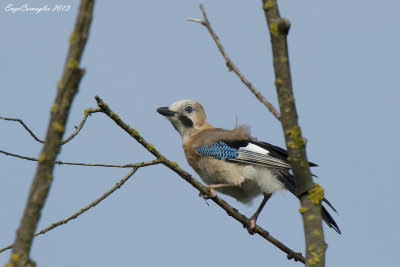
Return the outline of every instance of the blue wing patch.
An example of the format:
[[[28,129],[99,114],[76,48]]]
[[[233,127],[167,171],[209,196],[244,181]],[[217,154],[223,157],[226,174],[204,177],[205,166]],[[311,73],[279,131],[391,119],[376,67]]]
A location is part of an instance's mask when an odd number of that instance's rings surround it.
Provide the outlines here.
[[[209,146],[207,146],[203,145],[196,148],[197,152],[202,155],[207,156],[211,156],[215,158],[216,159],[229,159],[236,158],[238,154],[237,153],[238,149],[233,148],[229,146],[225,143],[221,141],[220,142],[214,143]]]

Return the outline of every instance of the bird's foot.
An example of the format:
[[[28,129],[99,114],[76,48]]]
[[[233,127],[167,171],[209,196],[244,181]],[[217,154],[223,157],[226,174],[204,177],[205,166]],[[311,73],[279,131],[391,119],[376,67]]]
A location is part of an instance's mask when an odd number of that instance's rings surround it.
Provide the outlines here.
[[[253,215],[250,219],[250,223],[247,227],[247,229],[249,233],[249,234],[254,235],[254,230],[256,226],[256,223],[257,217],[256,217]]]
[[[199,196],[200,196],[206,199],[212,198],[216,197],[216,190],[214,189],[219,188],[234,186],[231,184],[213,184],[205,186],[209,189],[210,193],[209,195],[205,194],[204,194],[200,192]]]
[[[201,192],[200,191],[199,196],[205,198],[203,199],[208,199],[213,198],[217,195],[216,192],[215,187],[212,185],[207,185],[206,187],[209,189],[210,193],[211,194],[205,194]]]
[[[271,193],[267,194],[264,194],[264,197],[260,205],[257,210],[252,216],[250,219],[250,222],[248,226],[247,225],[247,229],[249,233],[250,234],[254,234],[254,230],[256,226],[256,223],[257,219],[263,208],[269,199],[272,195]]]

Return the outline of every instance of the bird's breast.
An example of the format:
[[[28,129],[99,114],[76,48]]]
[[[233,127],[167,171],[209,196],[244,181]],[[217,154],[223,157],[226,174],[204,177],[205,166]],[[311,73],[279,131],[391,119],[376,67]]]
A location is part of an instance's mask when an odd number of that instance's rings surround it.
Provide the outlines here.
[[[205,183],[209,185],[216,184],[229,184],[229,186],[217,189],[220,192],[231,196],[244,203],[249,203],[256,196],[262,193],[272,193],[285,188],[269,168],[255,165],[236,163],[218,159],[208,156],[204,156],[197,154],[194,150],[185,148],[184,146],[185,155],[189,164],[197,173]]]

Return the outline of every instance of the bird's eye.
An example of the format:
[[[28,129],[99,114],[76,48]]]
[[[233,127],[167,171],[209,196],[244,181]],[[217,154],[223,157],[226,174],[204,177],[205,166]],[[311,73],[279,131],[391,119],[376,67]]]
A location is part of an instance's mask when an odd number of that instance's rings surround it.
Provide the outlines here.
[[[188,113],[192,113],[193,111],[193,107],[189,105],[185,107],[185,111]]]

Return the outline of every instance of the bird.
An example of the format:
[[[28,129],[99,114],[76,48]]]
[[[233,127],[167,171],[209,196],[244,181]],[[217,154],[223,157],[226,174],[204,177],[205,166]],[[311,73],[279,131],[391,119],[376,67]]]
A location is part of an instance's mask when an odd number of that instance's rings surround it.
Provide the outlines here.
[[[253,199],[259,195],[263,195],[263,199],[255,213],[251,216],[248,228],[249,232],[255,229],[257,219],[263,208],[274,192],[287,190],[294,194],[296,187],[293,175],[291,173],[291,167],[286,150],[266,142],[261,142],[251,136],[249,127],[245,125],[240,125],[231,130],[213,127],[207,120],[205,112],[201,104],[191,99],[183,99],[173,103],[168,107],[157,108],[157,112],[166,117],[181,136],[184,153],[189,164],[206,184],[210,191],[210,196],[203,196],[207,198],[216,196],[216,191],[228,195],[245,204],[251,204]],[[334,229],[337,233],[341,234],[340,227],[322,204],[321,209],[322,217],[329,227]],[[323,197],[323,202],[329,206],[333,211],[338,212],[327,199]],[[309,162],[310,167],[317,166],[315,163]]]

